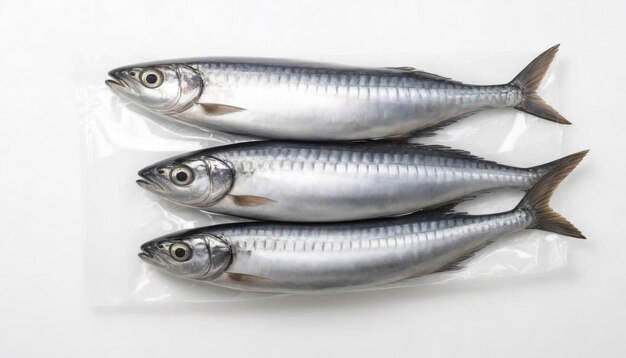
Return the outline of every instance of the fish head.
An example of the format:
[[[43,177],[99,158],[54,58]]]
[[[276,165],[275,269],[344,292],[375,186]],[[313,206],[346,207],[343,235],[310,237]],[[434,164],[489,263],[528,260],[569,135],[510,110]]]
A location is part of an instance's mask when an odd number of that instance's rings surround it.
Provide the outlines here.
[[[196,229],[164,236],[147,242],[142,245],[139,257],[144,261],[170,274],[191,279],[210,279],[218,276],[225,271],[231,261],[232,253],[229,245],[221,239],[209,234],[198,233]]]
[[[168,115],[179,113],[191,107],[203,91],[203,81],[198,71],[186,65],[180,64],[148,64],[146,65],[135,65],[115,69],[109,72],[110,79],[105,82],[114,92],[142,107],[155,112]]]
[[[164,160],[141,170],[138,175],[142,178],[136,181],[139,186],[178,204],[199,208],[211,206],[226,196],[232,187],[234,180],[234,170],[226,163],[219,159],[205,155],[201,151]]]

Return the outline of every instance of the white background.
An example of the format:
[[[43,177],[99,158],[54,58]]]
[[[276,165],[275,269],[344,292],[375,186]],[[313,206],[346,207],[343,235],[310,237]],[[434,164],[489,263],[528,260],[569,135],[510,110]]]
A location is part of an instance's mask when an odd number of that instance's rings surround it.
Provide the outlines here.
[[[618,357],[626,355],[626,280],[625,275],[626,239],[623,234],[625,125],[623,112],[626,56],[624,6],[616,2],[530,1],[507,3],[500,1],[384,1],[323,2],[319,1],[212,2],[114,1],[95,3],[62,1],[52,2],[17,1],[0,3],[0,152],[3,171],[0,181],[0,356],[126,357],[137,356],[247,356],[262,357],[339,355],[527,357],[531,356]],[[235,55],[313,58],[329,55],[425,52],[521,51],[535,54],[555,43],[563,44],[559,56],[560,110],[575,124],[564,129],[564,152],[592,148],[591,154],[557,192],[552,205],[580,228],[590,240],[570,242],[569,267],[542,274],[461,282],[447,285],[374,292],[300,297],[279,297],[261,301],[201,304],[162,304],[92,309],[85,301],[83,288],[79,152],[80,134],[75,113],[74,63],[77,56],[116,56],[130,63],[151,59],[212,55]],[[514,74],[489,74],[489,63],[459,63],[464,68],[506,80]]]

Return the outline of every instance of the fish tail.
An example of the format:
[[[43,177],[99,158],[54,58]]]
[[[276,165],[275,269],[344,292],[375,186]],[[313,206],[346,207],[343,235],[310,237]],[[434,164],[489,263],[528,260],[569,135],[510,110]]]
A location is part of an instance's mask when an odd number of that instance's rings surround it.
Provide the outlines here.
[[[552,169],[548,172],[531,188],[520,202],[516,208],[530,211],[533,218],[533,223],[526,229],[537,229],[556,233],[578,238],[585,239],[582,233],[566,219],[555,211],[549,206],[549,202],[555,189],[561,182],[582,160],[589,151],[585,150],[558,160],[554,162],[555,164]]]
[[[538,56],[519,73],[510,83],[512,85],[521,89],[522,93],[522,99],[520,104],[514,107],[519,110],[553,122],[564,124],[572,124],[543,100],[537,93],[538,87],[558,50],[559,45],[557,44],[544,52]]]
[[[547,174],[553,172],[555,168],[559,168],[568,163],[573,162],[579,163],[581,159],[581,154],[584,158],[584,154],[586,151],[580,152],[568,155],[559,159],[543,164],[529,168],[527,168],[538,173],[542,177]]]

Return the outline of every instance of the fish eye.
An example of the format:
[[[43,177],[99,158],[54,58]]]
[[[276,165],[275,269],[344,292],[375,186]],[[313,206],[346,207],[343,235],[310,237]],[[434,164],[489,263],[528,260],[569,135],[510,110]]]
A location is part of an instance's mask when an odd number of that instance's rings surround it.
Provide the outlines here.
[[[157,88],[162,84],[163,80],[163,76],[161,72],[157,70],[153,69],[147,69],[142,72],[140,76],[143,85],[149,88]]]
[[[190,184],[193,180],[193,173],[191,169],[186,166],[182,165],[175,168],[171,171],[171,179],[176,185],[180,186],[184,186]]]
[[[183,243],[176,243],[170,246],[170,254],[174,260],[178,261],[179,262],[183,262],[189,260],[191,257],[191,249],[187,244]]]

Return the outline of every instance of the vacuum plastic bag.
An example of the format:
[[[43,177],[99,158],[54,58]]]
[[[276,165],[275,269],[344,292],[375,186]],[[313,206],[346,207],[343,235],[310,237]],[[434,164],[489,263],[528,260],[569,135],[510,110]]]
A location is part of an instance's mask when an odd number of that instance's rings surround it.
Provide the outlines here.
[[[174,155],[198,149],[255,139],[220,132],[204,130],[177,123],[146,111],[115,95],[104,84],[107,71],[129,62],[121,58],[79,58],[76,62],[78,113],[83,138],[82,149],[82,182],[84,214],[84,276],[88,300],[95,305],[104,305],[158,301],[165,302],[191,301],[201,302],[251,299],[271,295],[232,290],[170,276],[141,261],[136,255],[143,242],[170,232],[190,228],[243,220],[175,205],[136,186],[137,171],[147,165]],[[440,130],[436,136],[417,139],[420,143],[448,145],[505,164],[526,167],[544,163],[561,157],[561,126],[512,109],[481,112]],[[480,251],[464,264],[463,270],[434,274],[373,289],[433,284],[487,276],[519,275],[551,270],[566,265],[567,241],[554,234],[533,230],[526,230],[500,240]],[[537,53],[512,53],[431,54],[419,53],[327,56],[313,60],[366,66],[414,66],[468,83],[496,84],[509,82]],[[474,214],[491,213],[507,210],[515,206],[524,193],[518,191],[501,191],[461,204],[458,209]],[[542,97],[558,109],[558,85],[555,80],[559,62],[554,62],[538,90]]]

